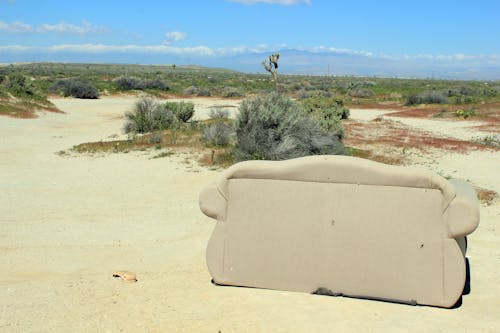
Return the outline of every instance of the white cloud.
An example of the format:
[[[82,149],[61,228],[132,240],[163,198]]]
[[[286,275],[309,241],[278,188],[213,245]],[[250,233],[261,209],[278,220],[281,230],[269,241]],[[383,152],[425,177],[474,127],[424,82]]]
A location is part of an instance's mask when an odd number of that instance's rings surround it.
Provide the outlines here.
[[[74,34],[83,34],[104,32],[104,29],[93,24],[87,21],[83,20],[81,25],[76,25],[67,23],[51,24],[43,24],[35,29],[39,32],[52,32]]]
[[[166,33],[165,36],[167,39],[167,41],[178,41],[183,40],[187,38],[187,33],[178,31],[173,31]]]
[[[0,31],[3,31],[11,33],[25,33],[34,31],[34,27],[30,25],[22,22],[15,22],[9,23],[1,21],[0,22]]]
[[[92,33],[100,33],[105,31],[106,29],[93,24],[87,21],[83,20],[81,25],[69,24],[70,23],[47,24],[42,24],[37,26],[33,26],[29,24],[21,22],[15,22],[9,23],[0,21],[0,31],[4,31],[10,33],[31,33],[35,32],[40,33],[57,33],[78,34],[82,35]]]
[[[333,53],[351,55],[355,55],[369,57],[386,57],[382,55],[375,55],[374,53],[367,51],[360,51],[356,50],[339,48],[332,47],[318,46],[317,46],[309,48],[303,49],[300,50],[316,53]]]
[[[294,50],[294,48],[280,47],[276,45],[270,45],[262,44],[252,47],[243,45],[231,47],[214,48],[202,45],[181,47],[168,44],[141,45],[133,44],[116,45],[106,44],[59,44],[48,46],[4,45],[0,45],[0,54],[5,53],[57,53],[59,52],[89,54],[121,53],[138,54],[184,55],[189,56],[212,57],[217,57],[252,54],[268,53],[287,49]],[[461,53],[446,55],[440,54],[434,55],[430,54],[408,55],[393,55],[375,54],[371,52],[322,46],[317,46],[308,48],[295,48],[295,50],[314,53],[324,53],[353,55],[375,59],[388,59],[396,61],[411,61],[456,64],[491,64],[495,66],[500,66],[500,54],[480,55],[466,55]]]
[[[58,44],[56,45],[38,47],[34,46],[12,45],[0,45],[0,52],[36,52],[40,53],[47,52],[55,52],[85,53],[90,54],[115,52],[126,53],[168,54],[177,55],[205,56],[212,57],[252,53],[265,52],[268,50],[266,46],[262,45],[255,47],[242,46],[221,48],[212,48],[204,45],[183,47],[168,45],[170,44],[146,45],[129,44],[123,45],[97,44]]]
[[[495,61],[500,59],[500,54],[478,55],[466,55],[462,53],[457,53],[455,54],[423,54],[409,55],[407,54],[400,57],[393,56],[392,58],[396,59],[413,60],[443,61],[453,61],[460,62],[475,61],[482,60],[487,61],[492,60],[490,61],[496,60]]]
[[[138,45],[134,44],[120,45],[98,44],[60,44],[41,47],[16,45],[0,45],[0,52],[62,52],[95,54],[96,53],[107,53],[111,52],[132,53],[166,54],[173,54],[180,55],[185,54],[207,56],[223,55],[226,49],[215,49],[205,46],[183,47],[179,47],[162,44],[158,45]]]
[[[285,6],[301,4],[301,3],[310,5],[312,2],[312,0],[226,0],[230,2],[241,3],[247,5],[252,5],[258,3],[265,3],[270,4],[285,5]]]
[[[34,51],[35,48],[30,46],[16,45],[6,45],[4,46],[0,45],[0,51],[3,52],[29,52]]]

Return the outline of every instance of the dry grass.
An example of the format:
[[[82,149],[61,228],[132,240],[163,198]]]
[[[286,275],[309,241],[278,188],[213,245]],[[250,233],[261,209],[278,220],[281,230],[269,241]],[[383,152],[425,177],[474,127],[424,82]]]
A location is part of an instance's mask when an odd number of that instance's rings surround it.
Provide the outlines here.
[[[57,109],[51,102],[50,104],[40,103],[36,101],[29,100],[7,99],[0,99],[0,115],[16,118],[29,119],[38,117],[35,111],[43,111],[59,113],[65,113]]]
[[[84,143],[74,146],[70,151],[83,154],[110,153],[127,153],[133,151],[142,151],[156,149],[168,149],[168,151],[161,152],[153,156],[152,159],[171,156],[179,149],[189,148],[190,152],[203,155],[197,162],[201,165],[209,167],[219,167],[226,168],[234,163],[230,148],[217,148],[213,147],[209,148],[205,147],[200,141],[200,132],[196,129],[186,129],[182,130],[166,130],[159,133],[151,133],[124,140],[90,142]],[[64,155],[65,151],[59,154]]]
[[[9,117],[18,118],[28,119],[32,118],[36,118],[37,116],[33,110],[29,110],[14,104],[7,103],[4,103],[0,104],[0,115],[9,116]]]
[[[116,141],[104,141],[83,143],[75,146],[71,150],[78,153],[87,153],[91,154],[98,153],[125,153],[129,152],[133,150],[138,150],[150,148],[155,145],[149,144],[136,142],[133,140],[120,140]]]
[[[214,148],[209,151],[205,151],[201,158],[197,161],[201,165],[211,167],[217,166],[218,167],[226,168],[234,164],[234,160],[230,149],[224,148],[218,149]]]
[[[389,155],[374,151],[374,150],[354,148],[347,148],[351,156],[358,157],[386,164],[395,165],[404,165],[408,163],[403,156],[399,155],[398,156],[394,155]]]
[[[153,148],[159,149],[164,148],[180,148],[184,147],[199,148],[203,148],[199,140],[199,130],[183,129],[185,130],[167,130],[157,133],[149,133],[145,135],[138,135],[129,139],[125,140],[103,141],[83,143],[73,147],[72,151],[79,153],[124,153],[136,150],[143,150]]]

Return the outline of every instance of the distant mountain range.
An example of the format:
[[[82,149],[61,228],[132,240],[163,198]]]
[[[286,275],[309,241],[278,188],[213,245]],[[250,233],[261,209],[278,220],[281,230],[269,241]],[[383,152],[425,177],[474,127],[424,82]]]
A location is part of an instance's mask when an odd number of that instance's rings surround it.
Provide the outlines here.
[[[392,59],[384,57],[370,56],[359,54],[351,54],[339,52],[312,52],[296,50],[280,50],[279,70],[283,73],[294,74],[303,74],[353,76],[405,77],[427,78],[462,79],[491,80],[500,80],[500,59],[498,65],[493,65],[476,61],[439,60],[427,59]],[[235,56],[225,60],[224,67],[250,72],[263,71],[261,63],[269,54],[261,53],[259,54],[248,54]]]
[[[500,80],[500,57],[436,57],[427,56],[394,58],[346,51],[337,51],[315,52],[292,49],[280,50],[279,72],[289,74],[338,75],[420,78],[466,79],[485,80]],[[252,73],[265,71],[260,63],[271,53],[248,53],[224,56],[178,55],[157,53],[125,52],[103,52],[87,53],[65,52],[39,52],[35,53],[3,52],[0,56],[0,62],[76,62],[150,64],[175,64],[179,65],[194,64],[209,67],[217,67]]]

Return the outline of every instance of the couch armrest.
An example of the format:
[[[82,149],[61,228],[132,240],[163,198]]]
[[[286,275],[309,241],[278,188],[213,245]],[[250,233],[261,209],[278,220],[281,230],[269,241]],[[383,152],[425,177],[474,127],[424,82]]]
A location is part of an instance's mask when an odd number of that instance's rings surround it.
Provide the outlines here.
[[[199,205],[202,212],[206,215],[210,217],[219,221],[224,221],[226,218],[226,213],[227,201],[225,197],[219,191],[216,183],[213,183],[204,188],[200,194],[199,199]]]
[[[455,187],[456,196],[452,201],[447,209],[445,217],[447,222],[449,235],[454,238],[465,236],[473,232],[477,227],[479,223],[479,205],[475,191],[470,184],[462,180],[454,179],[448,180]]]

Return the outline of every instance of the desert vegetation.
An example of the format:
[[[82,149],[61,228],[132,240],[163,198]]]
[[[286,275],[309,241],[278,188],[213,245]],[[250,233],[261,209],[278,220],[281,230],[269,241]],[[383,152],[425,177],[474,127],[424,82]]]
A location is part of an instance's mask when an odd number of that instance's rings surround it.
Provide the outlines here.
[[[59,79],[47,89],[51,93],[60,93],[67,97],[69,96],[77,98],[88,99],[95,99],[99,97],[99,93],[98,89],[89,82],[78,78],[71,78],[67,79]]]
[[[136,102],[133,110],[125,114],[127,120],[124,126],[125,133],[146,133],[171,129],[178,129],[190,120],[194,113],[194,107],[193,103],[179,102],[172,102],[168,101],[164,103],[158,102],[151,98],[142,98]]]
[[[60,112],[53,104],[47,100],[46,95],[27,77],[20,72],[16,71],[6,73],[0,72],[0,115],[5,115],[24,118],[32,118],[36,116],[34,112],[37,110],[42,110],[56,112]]]
[[[211,146],[222,147],[228,146],[230,142],[234,132],[234,122],[229,119],[229,112],[221,108],[211,109],[210,116],[210,120],[201,129],[201,135],[200,140],[204,143],[209,147]]]
[[[406,105],[430,104],[444,104],[448,103],[448,97],[441,92],[437,91],[424,91],[424,92],[417,94],[412,94],[408,96],[408,99]]]
[[[209,120],[201,121],[192,120],[194,108],[192,103],[167,101],[163,103],[151,98],[143,98],[137,101],[132,110],[126,113],[125,133],[134,134],[126,140],[107,142],[88,143],[76,146],[73,150],[77,152],[126,152],[139,149],[156,148],[189,147],[210,156],[208,160],[210,165],[218,164],[227,165],[239,160],[258,159],[279,160],[315,154],[344,154],[346,151],[342,142],[343,132],[341,121],[348,116],[348,110],[338,104],[333,104],[319,112],[334,114],[328,121],[328,126],[324,125],[324,119],[305,109],[302,105],[281,94],[273,93],[246,98],[242,103],[236,120],[228,118],[229,113],[222,108],[211,109]]]
[[[272,93],[266,96],[260,96],[244,100],[241,105],[236,124],[236,145],[234,151],[235,160],[261,159],[272,160],[279,160],[309,155],[326,154],[341,154],[345,152],[337,127],[332,131],[322,127],[319,121],[303,111],[298,104],[286,97],[277,93]],[[340,117],[336,120],[340,123]]]
[[[342,100],[323,96],[321,95],[316,95],[301,100],[300,102],[307,113],[318,120],[321,127],[325,130],[335,132],[341,140],[344,136],[344,132],[340,121],[349,118],[349,109],[345,107]]]
[[[165,91],[169,89],[167,83],[162,80],[158,78],[152,79],[142,79],[137,77],[129,76],[124,76],[122,75],[112,81],[117,85],[118,89],[125,90],[142,90],[157,89]]]
[[[240,73],[228,70],[188,66],[162,66],[46,63],[0,66],[0,113],[8,115],[22,114],[34,116],[34,110],[53,108],[47,97],[53,94],[86,98],[92,98],[120,93],[148,95],[149,99],[139,101],[135,108],[126,114],[125,132],[139,135],[134,138],[145,138],[137,147],[165,147],[172,144],[182,145],[186,142],[197,149],[206,150],[216,157],[219,153],[225,156],[224,161],[257,158],[277,159],[305,154],[338,153],[365,154],[353,136],[364,134],[356,129],[357,124],[348,122],[350,108],[374,108],[400,110],[393,117],[418,117],[486,121],[486,127],[494,129],[500,118],[500,81],[453,81],[430,79],[406,79],[367,77],[304,76],[279,74],[279,95],[269,93],[276,90],[277,57],[265,62],[272,75]],[[234,120],[215,115],[206,121],[193,121],[194,105],[187,103],[158,102],[171,96],[242,98],[247,96],[240,109],[240,118]],[[484,136],[477,139],[474,144],[495,148],[498,140],[493,136]],[[392,126],[385,121],[369,124],[386,130]],[[119,145],[126,151],[135,148],[134,141]],[[257,138],[252,142],[250,133],[258,133]],[[350,147],[342,148],[345,141]],[[284,131],[284,123],[290,132]],[[189,133],[193,138],[183,137]]]
[[[201,96],[211,96],[211,94],[210,90],[206,88],[202,88],[194,86],[190,86],[185,89],[184,89],[183,93],[184,95]]]
[[[233,98],[266,93],[276,89],[276,81],[274,75],[242,73],[223,69],[215,69],[192,66],[176,66],[175,71],[171,65],[128,65],[33,63],[4,66],[0,66],[0,79],[12,75],[21,75],[28,79],[34,89],[43,96],[51,93],[49,87],[61,85],[57,81],[77,78],[81,82],[89,83],[98,90],[99,95],[138,91],[157,96],[168,93],[175,95],[198,96],[217,96]],[[452,112],[472,106],[494,103],[500,103],[500,81],[473,81],[364,77],[302,76],[279,74],[279,92],[293,98],[309,98],[314,96],[341,99],[347,107],[380,106],[390,105],[405,108],[412,108],[424,105],[438,105],[446,109],[445,117],[454,117]],[[277,70],[272,58],[265,62],[271,74]]]

